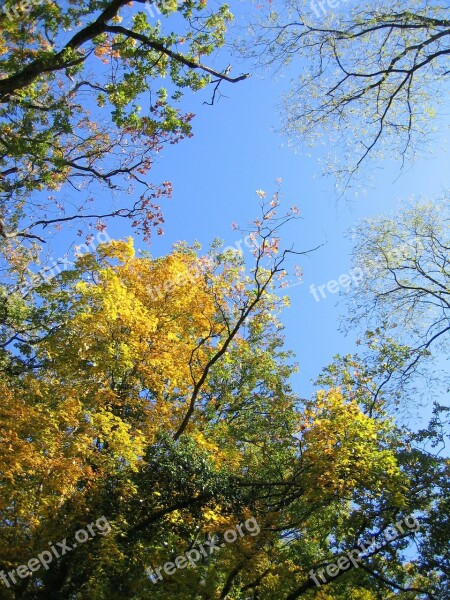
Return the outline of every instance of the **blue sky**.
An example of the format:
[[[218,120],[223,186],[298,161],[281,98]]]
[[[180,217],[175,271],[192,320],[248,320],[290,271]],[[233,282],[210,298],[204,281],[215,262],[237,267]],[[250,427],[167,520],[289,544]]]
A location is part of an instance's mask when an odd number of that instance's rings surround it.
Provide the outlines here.
[[[164,149],[158,157],[150,176],[155,183],[169,179],[173,184],[173,200],[162,204],[165,218],[164,237],[154,237],[150,251],[155,257],[167,253],[175,241],[200,241],[206,248],[215,236],[223,238],[226,244],[233,244],[239,237],[230,225],[235,222],[243,226],[257,215],[257,188],[272,193],[276,187],[275,180],[282,177],[285,206],[298,205],[303,219],[285,230],[284,239],[287,245],[294,241],[297,250],[306,250],[325,242],[325,246],[299,261],[304,273],[303,284],[288,290],[292,307],[284,312],[286,346],[295,351],[301,372],[295,376],[294,387],[301,396],[309,396],[313,390],[311,382],[335,354],[355,351],[354,336],[345,337],[338,331],[339,317],[344,308],[336,306],[338,293],[316,302],[309,290],[311,282],[318,286],[349,272],[351,243],[343,234],[361,218],[394,210],[399,199],[417,195],[433,196],[450,187],[450,166],[448,154],[440,150],[435,157],[420,161],[398,178],[400,166],[388,161],[376,164],[379,178],[375,186],[355,201],[338,200],[333,189],[333,181],[321,178],[319,161],[323,148],[312,149],[309,157],[294,152],[276,131],[279,121],[277,106],[279,96],[290,77],[295,76],[297,69],[294,65],[280,80],[274,80],[269,72],[255,74],[249,79],[234,85],[223,83],[220,89],[224,96],[211,107],[202,103],[211,99],[211,89],[196,94],[187,93],[181,107],[195,113],[192,138]],[[249,70],[249,64],[240,64],[238,59],[221,52],[216,58],[205,62],[219,71],[231,62],[234,76]],[[124,237],[131,233],[122,222],[115,222],[107,229],[111,237]],[[242,13],[242,4],[230,2],[232,12]],[[440,141],[446,146],[443,133]]]

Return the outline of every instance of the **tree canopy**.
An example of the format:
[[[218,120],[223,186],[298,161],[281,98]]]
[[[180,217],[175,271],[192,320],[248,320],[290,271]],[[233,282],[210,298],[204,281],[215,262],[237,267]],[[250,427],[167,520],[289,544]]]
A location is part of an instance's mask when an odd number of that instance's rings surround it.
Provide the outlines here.
[[[328,144],[333,141],[333,152],[324,168],[336,176],[340,190],[346,190],[362,166],[378,157],[393,156],[404,166],[417,155],[429,151],[429,141],[436,139],[434,133],[439,126],[434,117],[443,112],[442,100],[448,92],[447,84],[450,52],[450,22],[446,4],[414,1],[364,3],[314,2],[303,0],[283,0],[270,4],[250,27],[250,42],[244,37],[240,47],[259,64],[280,70],[284,65],[294,63],[299,77],[292,78],[290,89],[283,97],[281,107],[283,121],[282,130],[295,145],[313,144],[322,139]]]
[[[439,531],[421,534],[418,527],[390,530],[418,510],[428,519],[446,488],[447,461],[409,448],[411,433],[398,429],[379,404],[369,409],[362,386],[355,395],[351,386],[327,380],[311,401],[300,400],[288,383],[295,366],[284,347],[277,314],[286,301],[275,292],[287,277],[286,262],[294,249],[281,249],[279,227],[296,217],[296,211],[277,216],[277,195],[271,201],[262,200],[262,220],[256,220],[252,234],[254,259],[252,274],[247,274],[240,254],[216,246],[204,257],[183,243],[162,259],[135,256],[132,240],[112,241],[79,258],[75,267],[36,287],[15,311],[15,321],[5,322],[2,379],[2,437],[9,441],[2,451],[1,549],[0,566],[5,573],[43,551],[48,540],[73,540],[77,530],[103,515],[111,530],[66,554],[55,565],[4,589],[5,598],[187,598],[197,597],[324,598],[316,576],[368,539],[367,550],[353,565],[333,575],[333,598],[373,598],[396,589],[434,599],[439,592],[438,567],[426,550],[429,543],[438,543]],[[213,536],[218,535],[219,551],[203,558],[195,567],[156,581],[148,574]],[[258,525],[259,533],[225,545],[223,533],[248,520]],[[413,535],[425,550],[412,563],[402,555]],[[24,322],[33,323],[33,337],[10,336],[14,327],[22,331]],[[422,561],[434,575],[429,581],[421,576]]]
[[[185,89],[198,91],[213,81],[239,82],[247,75],[232,77],[226,67],[221,73],[207,65],[208,57],[223,45],[226,28],[232,16],[226,5],[219,6],[215,12],[207,9],[205,1],[161,2],[160,14],[166,17],[176,12],[181,19],[172,32],[165,31],[166,22],[151,17],[142,1],[131,3],[124,1],[46,3],[35,4],[26,12],[8,3],[0,14],[0,193],[1,197],[0,234],[9,241],[42,240],[42,236],[65,222],[89,222],[102,226],[106,218],[114,216],[130,219],[138,231],[148,238],[153,226],[160,228],[163,219],[159,201],[171,193],[169,181],[158,185],[149,181],[147,174],[156,155],[164,145],[177,143],[191,133],[192,112],[181,112],[177,105]],[[132,197],[127,205],[105,207],[105,201],[99,207],[97,198],[115,190],[128,190]],[[62,189],[70,192],[72,210],[64,196],[56,194]],[[39,202],[30,201],[38,192]]]
[[[283,315],[309,250],[286,242],[303,216],[295,205],[283,210],[280,178],[272,195],[258,188],[258,215],[243,229],[233,225],[243,237],[233,248],[214,238],[209,246],[179,241],[160,252],[149,245],[153,226],[161,233],[163,199],[171,195],[171,182],[154,183],[151,168],[161,149],[193,135],[190,94],[205,89],[214,106],[220,85],[243,82],[249,75],[232,72],[225,49],[232,17],[229,6],[194,0],[59,2],[8,2],[0,10],[0,495],[0,600],[450,600],[449,407],[438,393],[449,381],[436,375],[448,358],[450,252],[448,199],[404,203],[397,213],[364,219],[354,230],[353,262],[364,276],[347,291],[343,329],[360,328],[359,349],[326,361],[308,397],[293,386],[298,366],[285,341]],[[245,51],[262,64],[280,67],[297,58],[309,65],[285,97],[285,130],[303,141],[320,134],[341,145],[342,163],[332,165],[346,187],[368,157],[389,148],[407,161],[430,132],[437,90],[444,88],[448,72],[448,8],[426,3],[354,5],[345,13],[327,11],[323,0],[313,4],[292,0],[266,6]],[[44,249],[65,224],[98,241],[58,269],[49,267]],[[414,428],[397,416],[419,401],[425,387],[434,399],[430,420]],[[133,234],[111,239],[104,229],[109,219],[130,224]],[[329,349],[331,334],[318,341],[299,335],[301,345]]]
[[[392,216],[378,216],[359,223],[351,233],[354,239],[353,260],[365,274],[359,285],[352,288],[346,296],[346,305],[350,310],[344,321],[347,329],[356,327],[366,329],[369,344],[377,355],[378,365],[386,360],[390,365],[390,383],[409,384],[414,380],[428,381],[428,388],[435,390],[437,381],[446,382],[445,368],[442,363],[448,359],[450,274],[449,269],[450,254],[448,197],[446,193],[439,201],[419,201],[402,204]]]

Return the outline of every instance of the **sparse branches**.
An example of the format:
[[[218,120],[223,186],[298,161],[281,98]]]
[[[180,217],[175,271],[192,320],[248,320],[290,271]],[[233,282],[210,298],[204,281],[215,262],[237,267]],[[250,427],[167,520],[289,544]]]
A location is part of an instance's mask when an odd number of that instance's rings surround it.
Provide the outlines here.
[[[270,15],[265,22],[254,27],[255,35],[247,52],[262,65],[279,68],[295,59],[303,70],[282,101],[283,131],[294,144],[312,143],[321,137],[336,144],[336,156],[330,157],[326,170],[337,177],[339,189],[343,191],[349,187],[354,177],[368,160],[389,153],[400,160],[402,166],[423,150],[433,131],[432,119],[438,110],[439,97],[444,96],[450,67],[450,24],[446,8],[415,2],[406,9],[403,2],[377,4],[376,8],[364,5],[348,5],[341,11],[324,16],[320,23],[308,3],[300,0],[286,3],[287,9]]]
[[[447,356],[450,325],[450,252],[448,199],[446,194],[439,202],[417,202],[412,205],[405,205],[392,217],[373,218],[363,222],[354,231],[356,242],[353,253],[355,264],[362,266],[366,275],[358,288],[350,290],[347,304],[352,313],[347,319],[349,326],[369,328],[368,344],[381,353],[385,343],[387,354],[381,362],[387,366],[390,353],[387,348],[393,349],[393,337],[398,349],[403,348],[397,363],[392,362],[392,373],[387,369],[388,381],[394,373],[406,383],[424,362],[425,358],[438,349]]]
[[[226,329],[217,346],[212,351],[209,360],[202,366],[194,380],[192,392],[188,401],[186,414],[174,435],[175,441],[184,433],[194,412],[197,400],[208,378],[209,373],[214,366],[226,353],[230,345],[249,320],[265,319],[275,308],[277,300],[270,292],[281,282],[285,274],[285,264],[289,254],[301,255],[311,251],[297,252],[292,248],[280,250],[279,232],[289,221],[299,218],[299,210],[294,206],[284,215],[277,215],[277,209],[280,203],[280,191],[276,192],[270,201],[265,199],[266,193],[260,190],[256,193],[260,196],[260,217],[253,222],[250,230],[241,230],[251,241],[253,248],[254,265],[251,269],[251,276],[244,276],[240,285],[233,281],[233,289],[222,290],[220,302],[220,322],[226,321]],[[223,271],[235,273],[235,266],[226,263],[221,265]],[[200,340],[198,348],[204,344]],[[191,364],[195,355],[195,351],[191,359]],[[224,320],[224,314],[229,315]]]

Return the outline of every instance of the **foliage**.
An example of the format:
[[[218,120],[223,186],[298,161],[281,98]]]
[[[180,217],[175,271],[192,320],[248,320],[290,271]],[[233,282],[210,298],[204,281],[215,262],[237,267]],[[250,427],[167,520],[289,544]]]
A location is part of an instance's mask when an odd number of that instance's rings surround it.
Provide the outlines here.
[[[7,251],[11,252],[19,243],[41,240],[66,222],[87,222],[102,227],[105,219],[116,216],[128,219],[147,239],[153,226],[159,227],[163,221],[159,201],[170,194],[170,183],[164,182],[160,187],[149,181],[148,174],[156,154],[167,144],[174,144],[191,134],[192,112],[183,114],[177,106],[185,88],[196,91],[205,87],[213,80],[235,82],[244,78],[217,72],[201,61],[223,45],[227,25],[232,17],[226,5],[219,6],[216,12],[208,10],[203,0],[161,4],[162,20],[156,20],[144,11],[144,2],[108,1],[70,2],[61,3],[26,3],[30,10],[9,1],[0,13],[0,193],[1,197],[0,234],[8,243]],[[109,210],[104,207],[108,191],[125,190],[134,195],[131,204],[120,207],[113,203]],[[176,11],[180,20],[171,33],[164,32],[167,18]],[[100,194],[102,205],[96,203]]]
[[[245,54],[254,58],[258,64],[278,69],[295,61],[301,71],[282,100],[283,130],[293,143],[315,142],[322,137],[327,145],[334,141],[335,154],[330,157],[325,170],[336,176],[340,191],[345,190],[368,158],[395,156],[402,165],[428,149],[427,144],[437,127],[433,120],[440,109],[439,98],[446,96],[450,45],[450,25],[447,8],[441,3],[429,4],[418,0],[389,2],[311,2],[304,0],[282,0],[270,4],[261,17],[255,18],[250,28],[250,41],[244,39],[241,43]]]
[[[377,356],[376,363],[386,368],[391,383],[415,385],[419,379],[435,390],[438,380],[442,383],[447,380],[440,372],[441,366],[434,358],[448,359],[449,304],[450,260],[449,215],[447,195],[438,201],[419,201],[403,205],[391,216],[374,217],[361,222],[351,231],[354,239],[353,263],[365,273],[359,284],[350,289],[346,298],[346,304],[351,310],[350,316],[345,319],[345,329],[355,327],[368,329],[366,339],[369,350]]]
[[[64,224],[83,223],[102,232],[109,217],[124,217],[148,241],[152,227],[163,223],[159,202],[172,193],[169,181],[158,186],[147,179],[154,159],[164,146],[191,136],[192,113],[183,113],[179,102],[185,89],[196,92],[213,83],[212,102],[221,83],[245,80],[207,65],[223,45],[231,14],[225,4],[211,11],[204,0],[158,2],[158,21],[142,0],[131,2],[95,0],[83,3],[7,3],[0,13],[0,247],[3,257],[0,303],[0,598],[7,600],[211,599],[230,600],[308,600],[449,599],[449,460],[441,455],[447,441],[448,408],[436,402],[429,426],[414,433],[394,421],[391,408],[405,406],[415,375],[422,374],[438,349],[447,352],[448,312],[448,206],[420,203],[391,218],[374,218],[358,227],[354,258],[367,276],[350,293],[350,324],[365,323],[365,353],[338,357],[320,374],[312,399],[300,399],[290,385],[296,366],[284,343],[279,313],[290,302],[282,295],[295,257],[309,253],[281,246],[280,230],[300,215],[296,206],[279,215],[280,191],[270,197],[259,189],[260,215],[244,233],[252,256],[250,265],[241,251],[225,250],[217,239],[203,256],[199,244],[177,243],[165,257],[136,252],[131,238],[100,244],[94,252],[78,257],[72,268],[38,282],[32,266],[43,260],[42,244]],[[449,24],[442,7],[415,2],[407,10],[398,5],[352,6],[347,17],[330,14],[318,25],[302,0],[281,4],[283,16],[272,6],[263,28],[255,29],[250,53],[266,64],[285,64],[296,54],[312,66],[286,98],[286,131],[302,137],[323,133],[338,142],[350,132],[342,166],[332,165],[347,185],[366,157],[389,146],[407,160],[434,114],[434,94],[447,74]],[[197,564],[153,581],[150,572],[216,539],[216,551],[198,554]],[[70,551],[54,559],[50,567],[19,576],[19,568],[60,540],[68,541]],[[74,546],[75,534],[101,517],[107,520],[110,530]],[[316,577],[359,548],[359,559],[318,585]],[[258,527],[229,542],[225,534],[252,520]],[[133,203],[118,207],[115,193],[129,191]],[[414,516],[417,528],[395,529]],[[5,572],[17,574],[5,587]]]
[[[311,401],[300,403],[288,383],[295,366],[284,348],[277,313],[286,303],[274,292],[286,277],[285,264],[293,250],[281,250],[277,230],[297,213],[276,216],[278,195],[269,201],[261,199],[262,217],[255,222],[253,234],[254,267],[248,274],[240,253],[222,252],[216,244],[204,258],[182,243],[164,258],[136,257],[131,239],[100,245],[96,253],[80,257],[74,267],[35,289],[26,300],[26,315],[33,315],[34,336],[4,347],[2,378],[2,471],[0,567],[7,571],[39,554],[51,540],[74,539],[75,531],[102,515],[108,519],[113,531],[72,550],[50,566],[4,591],[5,598],[177,598],[181,600],[196,597],[243,598],[375,598],[379,590],[432,588],[418,578],[418,566],[406,563],[403,554],[413,531],[383,543],[383,534],[390,525],[413,511],[426,511],[440,492],[443,462],[406,449],[407,438],[377,406],[371,415],[344,386],[322,389]],[[252,517],[259,523],[259,535],[245,535],[200,560],[195,569],[180,570],[153,584],[145,568],[162,566],[215,534],[222,541],[224,532]],[[381,541],[379,549],[364,560],[364,569],[344,570],[327,588],[317,588],[310,574],[371,537]],[[423,478],[433,479],[433,492],[424,493]]]

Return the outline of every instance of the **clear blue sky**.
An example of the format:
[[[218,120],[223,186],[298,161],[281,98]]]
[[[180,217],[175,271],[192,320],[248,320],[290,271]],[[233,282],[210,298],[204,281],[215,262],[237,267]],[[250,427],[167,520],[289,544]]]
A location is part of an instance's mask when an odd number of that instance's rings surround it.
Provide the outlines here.
[[[171,245],[178,240],[199,241],[206,247],[213,238],[222,237],[228,245],[239,239],[231,227],[232,221],[243,225],[257,215],[257,189],[274,192],[276,178],[282,178],[286,207],[296,204],[300,208],[303,219],[285,232],[285,243],[295,242],[297,250],[305,250],[327,241],[326,245],[308,257],[302,257],[300,262],[304,273],[303,284],[290,289],[291,307],[284,312],[283,321],[286,326],[286,345],[296,353],[301,370],[294,380],[295,390],[304,397],[312,394],[311,382],[335,354],[356,351],[352,336],[346,338],[338,332],[338,317],[343,308],[337,307],[338,294],[316,302],[309,291],[310,283],[320,285],[350,270],[350,243],[343,234],[361,218],[394,210],[398,199],[423,194],[430,196],[450,187],[450,165],[448,155],[440,151],[436,157],[418,163],[396,181],[399,166],[388,162],[379,165],[379,180],[375,188],[367,190],[366,196],[351,204],[342,200],[337,202],[332,183],[320,177],[320,148],[307,158],[287,148],[281,136],[274,131],[278,124],[277,104],[280,93],[290,76],[295,74],[295,66],[284,79],[275,82],[269,73],[257,75],[238,84],[222,84],[220,89],[224,95],[213,107],[202,104],[204,100],[210,101],[211,89],[195,95],[188,92],[182,106],[196,114],[193,124],[194,137],[162,151],[151,174],[154,182],[170,180],[174,187],[173,199],[163,204],[165,218],[164,237],[153,237],[151,252],[155,257],[170,251]],[[112,237],[123,237],[130,233],[121,222],[107,229]],[[207,61],[219,70],[228,64],[226,53],[221,52],[219,59]],[[240,65],[234,56],[229,59],[235,75],[248,70],[249,65]],[[242,12],[242,5],[231,2],[232,12]]]

